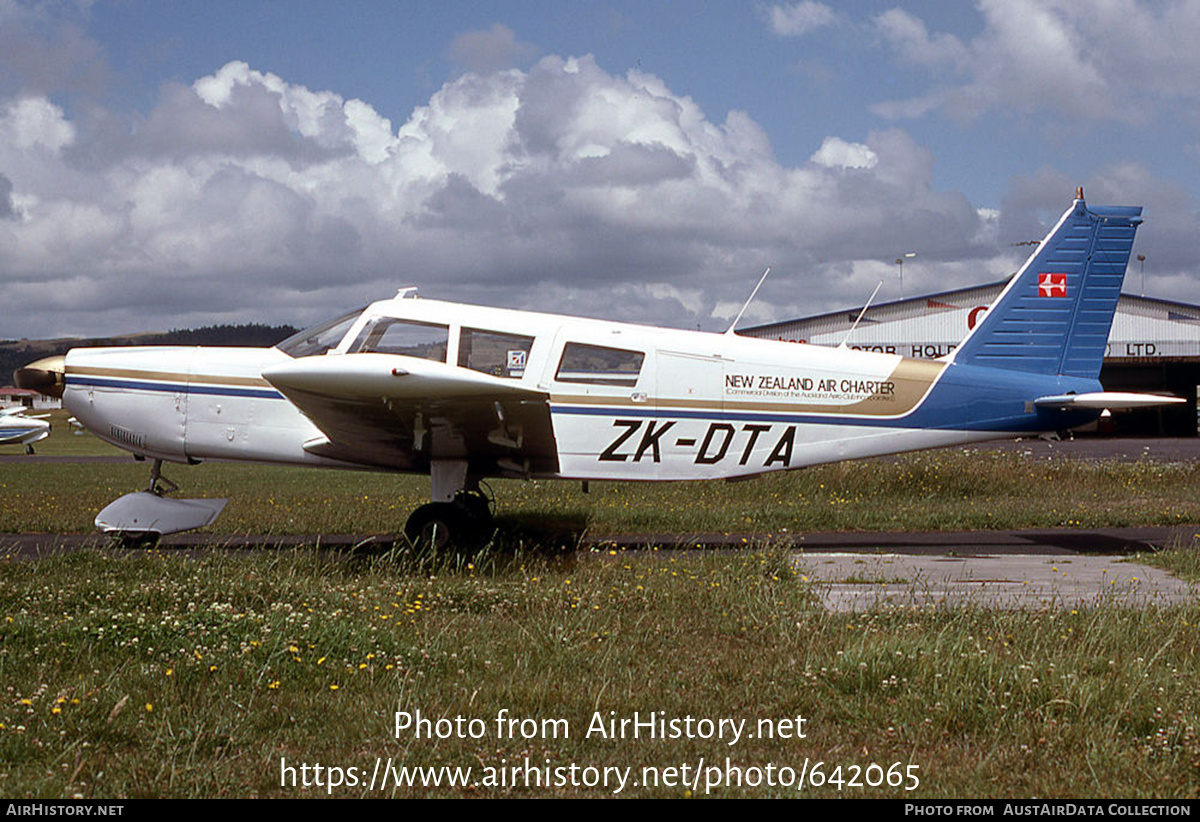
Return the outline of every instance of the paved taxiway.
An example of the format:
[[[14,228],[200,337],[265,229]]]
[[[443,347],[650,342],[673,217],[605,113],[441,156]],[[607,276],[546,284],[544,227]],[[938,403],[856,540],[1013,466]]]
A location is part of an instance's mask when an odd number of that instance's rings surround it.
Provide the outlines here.
[[[796,568],[811,581],[827,610],[850,612],[879,609],[918,609],[968,607],[1014,610],[1081,610],[1105,606],[1140,608],[1200,602],[1200,588],[1161,570],[1119,556],[1077,554],[1072,556],[1021,555],[956,557],[885,554],[816,554],[803,554],[796,559]]]

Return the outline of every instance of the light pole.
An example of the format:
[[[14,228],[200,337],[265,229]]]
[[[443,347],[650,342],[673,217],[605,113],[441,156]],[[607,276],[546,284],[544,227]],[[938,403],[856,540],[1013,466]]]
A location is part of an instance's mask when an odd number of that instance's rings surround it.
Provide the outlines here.
[[[903,268],[904,260],[914,258],[917,256],[917,252],[909,252],[900,257],[896,258],[895,263],[899,266],[900,296],[902,300],[904,298],[903,277]]]
[[[1144,297],[1145,289],[1145,264],[1146,256],[1143,254],[1138,254],[1136,259],[1140,262],[1141,276],[1141,296]]]

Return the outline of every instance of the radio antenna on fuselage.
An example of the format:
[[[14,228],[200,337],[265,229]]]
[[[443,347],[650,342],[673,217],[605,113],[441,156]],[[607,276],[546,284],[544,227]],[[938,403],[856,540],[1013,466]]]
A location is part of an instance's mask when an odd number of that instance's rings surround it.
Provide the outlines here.
[[[851,336],[877,294],[883,283],[881,280],[877,285],[869,298],[857,317],[843,340],[838,347],[840,349],[845,349]]]
[[[730,335],[734,334],[736,325],[741,318],[743,314],[753,300],[759,289],[769,274],[772,269],[768,266],[747,300],[740,310],[727,330],[725,334]]]

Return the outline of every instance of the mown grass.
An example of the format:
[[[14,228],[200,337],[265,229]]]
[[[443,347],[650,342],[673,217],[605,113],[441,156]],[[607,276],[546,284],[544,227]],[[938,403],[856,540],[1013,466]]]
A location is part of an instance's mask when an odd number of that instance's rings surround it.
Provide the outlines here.
[[[1020,454],[981,450],[945,450],[902,457],[816,467],[742,482],[622,483],[592,482],[586,495],[578,483],[549,481],[495,481],[491,483],[503,522],[563,522],[594,537],[626,533],[739,533],[773,535],[818,530],[939,530],[1082,526],[1168,525],[1200,521],[1200,465],[1179,463],[1037,460]],[[410,476],[227,463],[207,463],[197,466],[168,466],[165,473],[181,485],[180,496],[228,497],[229,505],[211,530],[216,533],[398,533],[409,513],[429,498],[428,478]],[[123,493],[146,487],[149,465],[129,463],[41,463],[16,461],[0,464],[0,532],[89,532],[96,511]]]
[[[620,483],[592,482],[586,495],[578,483],[555,481],[491,481],[502,524],[551,523],[594,538],[631,533],[779,535],[813,530],[933,530],[1160,525],[1200,522],[1200,464],[1181,463],[1039,459],[1020,453],[971,448],[942,450],[810,468],[741,482]],[[409,513],[429,498],[427,477],[230,463],[207,463],[197,466],[166,465],[164,472],[182,486],[178,496],[226,497],[231,501],[211,531],[221,534],[270,533],[399,533]],[[90,533],[95,513],[116,497],[148,485],[149,463],[42,463],[17,459],[0,464],[0,532]],[[124,454],[90,435],[73,436],[63,419],[55,418],[52,436],[36,446],[46,456],[110,456]]]
[[[634,767],[722,766],[811,768],[849,778],[852,766],[917,765],[918,789],[822,787],[804,795],[955,797],[1194,797],[1200,789],[1200,608],[1002,613],[974,609],[834,615],[823,613],[781,553],[767,547],[732,553],[605,552],[551,560],[528,553],[450,562],[347,558],[313,550],[187,556],[157,552],[120,555],[88,552],[0,566],[0,783],[8,797],[326,796],[325,788],[281,786],[282,764],[373,769],[377,757],[396,766],[470,766],[476,770],[531,760],[537,767]],[[584,736],[594,715],[628,717],[635,711],[680,718],[805,720],[803,739],[607,739]],[[613,788],[389,787],[373,796],[605,796]],[[394,734],[397,709],[434,718],[479,718],[487,725],[483,738],[415,739],[411,731]],[[516,718],[567,720],[570,737],[498,738],[494,721],[503,709]],[[714,789],[715,796],[794,795],[789,788],[744,785]],[[687,787],[627,788],[625,795],[684,796]],[[368,795],[363,787],[341,786],[333,796]]]
[[[814,766],[849,779],[853,766],[918,766],[918,790],[822,786],[804,795],[959,797],[1195,797],[1200,790],[1200,607],[1008,613],[971,609],[827,615],[767,535],[826,529],[918,529],[1174,524],[1200,521],[1193,465],[1048,461],[988,451],[940,451],[901,458],[823,467],[743,483],[593,484],[588,495],[571,483],[494,483],[504,527],[519,534],[521,522],[561,522],[590,534],[744,532],[755,546],[739,552],[544,551],[528,540],[468,557],[347,556],[325,551],[82,552],[30,562],[0,559],[0,785],[8,797],[326,796],[325,788],[281,787],[281,764],[373,768],[378,757],[395,765],[493,767],[517,764],[630,768],[733,765],[750,768]],[[427,494],[427,479],[215,463],[168,471],[188,496],[229,496],[219,533],[394,533]],[[0,465],[0,531],[89,532],[99,507],[146,482],[146,464],[13,462]],[[628,718],[635,712],[720,719],[807,719],[805,739],[669,740],[585,738],[592,716]],[[397,709],[435,718],[479,718],[487,724],[483,739],[418,739],[393,733]],[[611,788],[389,787],[373,796],[604,796]],[[516,718],[566,719],[570,737],[497,738],[494,720],[503,709]],[[1198,553],[1181,544],[1152,561],[1200,580]],[[715,796],[795,795],[788,787],[718,787]],[[682,796],[689,790],[680,785],[627,788],[625,795]],[[367,795],[364,787],[341,786],[332,796]],[[97,448],[78,437],[77,455]]]

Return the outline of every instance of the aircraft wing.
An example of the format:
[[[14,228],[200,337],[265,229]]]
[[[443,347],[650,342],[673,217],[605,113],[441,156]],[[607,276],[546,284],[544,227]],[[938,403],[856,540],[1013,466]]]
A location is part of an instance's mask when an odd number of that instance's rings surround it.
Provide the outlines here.
[[[267,369],[262,376],[303,412],[324,435],[303,445],[312,454],[364,465],[418,471],[428,470],[430,460],[467,460],[470,474],[523,476],[558,472],[557,448],[550,415],[548,394],[523,387],[519,382],[433,361],[394,354],[368,353],[304,357]]]

